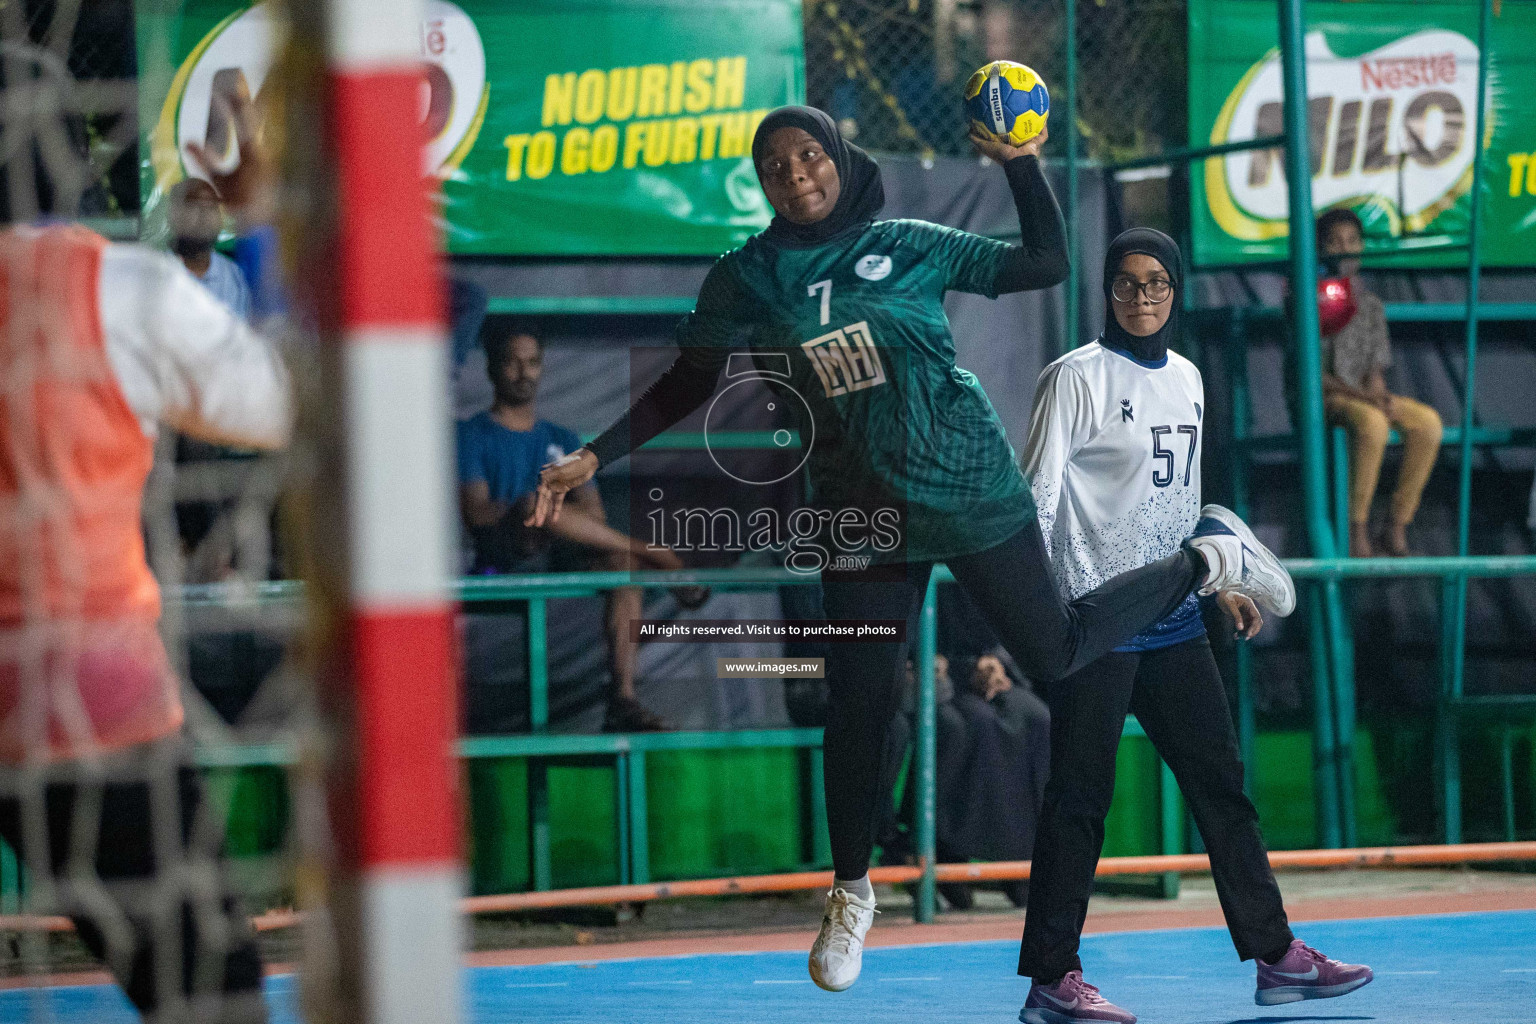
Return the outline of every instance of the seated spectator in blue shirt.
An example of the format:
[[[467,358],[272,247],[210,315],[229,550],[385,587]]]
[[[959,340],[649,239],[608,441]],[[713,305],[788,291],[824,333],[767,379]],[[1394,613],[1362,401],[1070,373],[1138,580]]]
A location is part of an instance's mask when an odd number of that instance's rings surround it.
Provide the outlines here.
[[[647,569],[678,570],[685,566],[671,550],[652,548],[609,527],[596,486],[590,483],[570,493],[559,519],[541,528],[525,527],[543,466],[581,447],[580,438],[569,429],[536,416],[536,392],[543,367],[541,342],[529,333],[516,331],[486,334],[487,370],[495,393],[492,408],[458,424],[457,451],[462,516],[474,545],[474,573],[548,573],[554,566],[614,570]],[[636,699],[634,685],[636,646],[629,633],[629,620],[641,618],[641,589],[624,587],[605,593],[607,638],[612,687],[603,730],[613,732],[658,731],[669,727]],[[696,607],[708,593],[704,588],[683,588],[678,600]]]
[[[171,233],[171,247],[187,268],[212,294],[243,319],[250,319],[251,293],[243,272],[235,262],[213,249],[223,228],[224,212],[217,193],[209,183],[199,178],[186,178],[170,190],[168,220]]]

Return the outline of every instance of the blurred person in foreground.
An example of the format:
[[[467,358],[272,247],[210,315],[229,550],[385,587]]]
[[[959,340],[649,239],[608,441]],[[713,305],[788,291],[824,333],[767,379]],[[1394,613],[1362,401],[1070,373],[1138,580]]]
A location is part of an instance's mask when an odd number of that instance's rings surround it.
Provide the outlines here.
[[[1363,245],[1362,223],[1353,210],[1330,210],[1316,221],[1318,254],[1327,271],[1348,279],[1356,311],[1338,331],[1321,337],[1324,407],[1330,423],[1344,426],[1349,438],[1349,554],[1354,557],[1372,557],[1379,549],[1392,557],[1410,554],[1407,531],[1417,511],[1442,441],[1442,420],[1431,406],[1387,391],[1384,372],[1391,364],[1390,344],[1382,300],[1367,288],[1359,275]],[[1403,438],[1404,455],[1386,526],[1373,544],[1369,527],[1371,503],[1376,490],[1390,432],[1395,427]]]
[[[0,570],[0,832],[29,866],[34,891],[71,918],[81,939],[107,966],[144,1018],[159,1022],[262,1022],[268,1018],[261,990],[263,966],[253,932],[225,877],[219,814],[204,805],[203,784],[180,732],[183,716],[178,686],[158,630],[160,591],[147,563],[141,526],[143,492],[159,424],[213,442],[272,449],[288,442],[292,418],[289,377],[279,354],[167,254],[107,241],[80,226],[12,226],[0,234],[0,379]],[[247,102],[233,110],[242,163],[230,173],[210,176],[245,225],[264,219],[271,200],[270,163],[257,146],[253,114]]]
[[[169,209],[168,220],[171,233],[171,248],[189,272],[211,293],[242,319],[249,320],[251,309],[251,291],[243,271],[237,263],[214,248],[223,228],[225,211],[218,194],[209,181],[190,176],[173,186],[168,195]]]
[[[596,484],[588,484],[571,492],[571,514],[540,528],[525,526],[524,520],[531,514],[542,467],[580,449],[582,443],[573,430],[539,417],[535,398],[544,367],[542,341],[525,330],[490,332],[485,337],[487,372],[495,393],[492,408],[457,424],[457,457],[462,515],[474,548],[472,573],[546,573],[558,569],[681,570],[685,564],[670,549],[654,547],[609,528]],[[663,731],[672,727],[638,701],[635,689],[637,646],[628,623],[642,617],[642,589],[635,586],[605,590],[605,628],[612,687],[602,729],[606,732]],[[707,588],[683,587],[673,590],[682,606],[696,609],[708,598]]]

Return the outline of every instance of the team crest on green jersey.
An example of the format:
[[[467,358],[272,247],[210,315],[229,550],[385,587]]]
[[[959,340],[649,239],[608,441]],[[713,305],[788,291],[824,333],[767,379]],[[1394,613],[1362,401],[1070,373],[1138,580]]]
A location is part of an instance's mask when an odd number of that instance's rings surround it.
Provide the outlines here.
[[[810,360],[828,397],[834,397],[886,383],[885,370],[866,321],[861,321],[801,343]]]
[[[886,255],[871,254],[862,257],[855,263],[855,273],[861,278],[871,281],[879,281],[889,276],[892,270],[892,261],[890,256]]]

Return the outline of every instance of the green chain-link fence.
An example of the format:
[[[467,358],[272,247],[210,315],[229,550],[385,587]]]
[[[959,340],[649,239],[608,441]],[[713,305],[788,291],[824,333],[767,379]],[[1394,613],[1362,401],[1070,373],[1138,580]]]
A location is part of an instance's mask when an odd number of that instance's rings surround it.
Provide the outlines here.
[[[31,89],[27,130],[35,140],[35,159],[39,166],[38,187],[55,194],[37,196],[56,211],[91,217],[132,215],[139,209],[134,80],[137,76],[133,0],[0,0],[0,28],[4,48],[3,71],[7,88]]]
[[[1014,59],[1033,66],[1048,81],[1057,118],[1064,114],[1067,50],[1065,0],[804,0],[807,93],[810,103],[828,110],[861,146],[877,151],[952,154],[968,152],[961,91],[971,72],[991,59]],[[1184,144],[1186,137],[1186,0],[1077,0],[1078,118],[1084,156],[1107,160],[1143,155]]]

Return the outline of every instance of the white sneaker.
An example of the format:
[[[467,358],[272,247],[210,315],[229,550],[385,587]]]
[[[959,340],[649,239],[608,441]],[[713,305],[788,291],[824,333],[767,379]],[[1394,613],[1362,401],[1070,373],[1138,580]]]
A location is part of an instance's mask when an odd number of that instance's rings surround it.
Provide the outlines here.
[[[814,982],[822,989],[834,992],[846,990],[857,980],[861,970],[864,938],[872,923],[876,905],[874,900],[863,900],[841,888],[835,888],[828,892],[821,929],[809,955],[809,972]]]
[[[1278,617],[1288,616],[1295,608],[1296,599],[1294,585],[1288,572],[1279,561],[1255,536],[1251,530],[1236,514],[1221,506],[1212,504],[1203,507],[1194,533],[1187,543],[1204,557],[1209,567],[1209,573],[1198,590],[1203,596],[1226,590],[1234,590],[1246,595]]]

